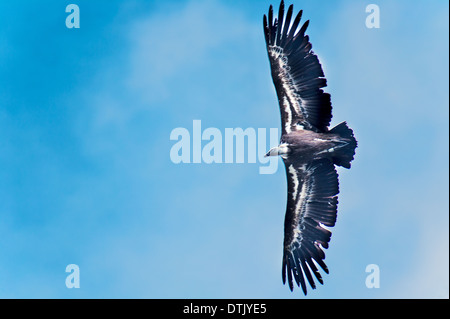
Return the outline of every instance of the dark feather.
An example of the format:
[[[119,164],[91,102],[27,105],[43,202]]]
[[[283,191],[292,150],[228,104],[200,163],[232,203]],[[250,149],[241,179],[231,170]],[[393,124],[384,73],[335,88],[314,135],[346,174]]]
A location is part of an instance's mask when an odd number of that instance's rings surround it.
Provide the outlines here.
[[[283,32],[281,36],[282,41],[281,41],[280,45],[281,47],[285,46],[287,37],[287,35],[291,21],[293,10],[293,5],[290,5],[287,12],[285,21],[284,23]]]
[[[278,16],[278,23],[276,35],[276,42],[275,40],[276,45],[280,45],[280,40],[282,32],[283,25],[284,11],[284,1],[282,0],[280,4],[280,6]]]

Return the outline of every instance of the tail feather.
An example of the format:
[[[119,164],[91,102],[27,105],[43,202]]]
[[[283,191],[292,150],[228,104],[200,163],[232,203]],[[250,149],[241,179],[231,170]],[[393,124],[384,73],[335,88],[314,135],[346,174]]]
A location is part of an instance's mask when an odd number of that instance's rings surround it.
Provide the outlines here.
[[[341,166],[349,169],[351,167],[351,163],[354,159],[355,151],[358,145],[353,133],[352,129],[349,128],[346,122],[342,122],[342,123],[333,128],[330,132],[331,134],[335,134],[340,136],[340,141],[345,144],[341,147],[336,148],[335,153],[333,157],[333,161],[335,165]]]

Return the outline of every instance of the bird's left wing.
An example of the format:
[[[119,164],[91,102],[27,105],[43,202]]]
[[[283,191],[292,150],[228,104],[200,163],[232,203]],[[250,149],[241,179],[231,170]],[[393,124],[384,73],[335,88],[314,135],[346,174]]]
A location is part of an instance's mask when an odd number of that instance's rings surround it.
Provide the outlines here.
[[[301,126],[306,129],[321,132],[327,132],[332,116],[332,109],[330,95],[321,89],[327,85],[321,65],[317,57],[312,50],[312,46],[305,32],[309,24],[309,20],[305,22],[301,28],[299,28],[302,12],[300,11],[291,25],[293,6],[290,6],[284,18],[284,4],[282,0],[277,18],[273,18],[273,7],[270,6],[268,17],[264,14],[264,32],[271,68],[273,81],[276,89],[280,107],[283,134],[296,130]]]
[[[325,255],[321,247],[327,248],[331,237],[331,232],[324,227],[334,227],[336,220],[339,188],[338,175],[332,162],[326,158],[299,166],[294,163],[285,161],[288,184],[288,192],[287,209],[285,219],[285,235],[282,268],[283,283],[286,284],[286,274],[290,290],[294,289],[293,278],[306,295],[307,291],[305,277],[314,290],[316,287],[311,273],[313,273],[319,282],[323,284],[322,278],[318,270],[317,264],[328,274],[328,269],[324,262]]]

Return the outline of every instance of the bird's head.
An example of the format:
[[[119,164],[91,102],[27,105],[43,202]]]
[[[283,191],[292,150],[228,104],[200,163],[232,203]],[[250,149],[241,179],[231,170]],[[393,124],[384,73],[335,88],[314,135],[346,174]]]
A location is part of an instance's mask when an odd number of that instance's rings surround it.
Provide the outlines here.
[[[265,155],[265,157],[276,156],[283,155],[287,154],[289,150],[287,144],[282,144],[277,147],[275,147],[269,150]]]
[[[271,149],[265,154],[265,157],[276,156],[280,155],[279,154],[279,148],[277,147],[275,147]]]

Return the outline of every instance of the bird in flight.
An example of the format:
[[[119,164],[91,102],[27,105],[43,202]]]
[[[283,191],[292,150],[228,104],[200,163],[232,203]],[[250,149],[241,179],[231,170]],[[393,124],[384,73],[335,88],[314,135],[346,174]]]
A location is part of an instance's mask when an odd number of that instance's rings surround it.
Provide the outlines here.
[[[330,95],[322,90],[327,83],[320,63],[305,32],[309,24],[309,19],[300,28],[301,10],[293,20],[293,4],[289,7],[285,16],[284,1],[281,1],[278,17],[274,17],[273,6],[269,8],[268,16],[264,15],[264,32],[273,80],[278,98],[281,115],[282,134],[279,146],[271,149],[265,156],[281,156],[286,168],[288,192],[282,265],[282,273],[283,285],[287,281],[291,292],[294,288],[293,280],[307,294],[306,280],[313,289],[317,288],[313,276],[323,285],[323,280],[318,268],[322,268],[325,273],[330,273],[324,261],[325,255],[323,249],[328,249],[331,236],[330,228],[336,224],[339,187],[338,176],[335,165],[349,169],[354,158],[357,142],[351,129],[344,122],[329,130],[332,117],[332,107]]]

